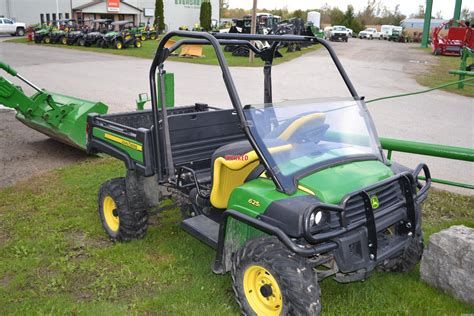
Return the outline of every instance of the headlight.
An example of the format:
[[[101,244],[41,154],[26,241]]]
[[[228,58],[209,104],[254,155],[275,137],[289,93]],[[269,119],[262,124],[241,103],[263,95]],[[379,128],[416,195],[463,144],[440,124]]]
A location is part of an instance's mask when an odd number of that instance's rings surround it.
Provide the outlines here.
[[[310,222],[312,226],[319,225],[321,222],[323,218],[323,213],[322,211],[319,211],[311,213],[310,218]]]

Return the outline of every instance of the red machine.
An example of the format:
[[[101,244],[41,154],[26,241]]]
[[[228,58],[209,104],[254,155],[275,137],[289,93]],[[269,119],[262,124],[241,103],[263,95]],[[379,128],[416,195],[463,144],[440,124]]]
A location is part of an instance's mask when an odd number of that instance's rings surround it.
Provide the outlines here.
[[[472,28],[468,26],[462,21],[457,21],[452,20],[443,23],[434,29],[433,36],[432,47],[434,55],[443,55],[460,56],[462,50],[465,45],[470,48],[474,48],[474,33]],[[440,34],[441,30],[448,28],[448,32],[446,36],[443,36]],[[452,25],[457,22],[457,27]]]

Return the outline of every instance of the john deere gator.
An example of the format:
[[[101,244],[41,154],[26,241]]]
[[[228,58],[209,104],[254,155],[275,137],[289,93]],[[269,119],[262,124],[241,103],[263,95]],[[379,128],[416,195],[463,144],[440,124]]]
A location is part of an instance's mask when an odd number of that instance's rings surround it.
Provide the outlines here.
[[[105,153],[123,161],[127,170],[126,176],[109,180],[102,185],[98,194],[98,216],[107,235],[113,240],[126,241],[145,237],[149,215],[168,209],[180,209],[183,229],[214,249],[216,253],[211,269],[219,275],[230,271],[236,300],[244,315],[318,315],[322,304],[320,282],[330,277],[342,283],[364,280],[375,270],[406,272],[412,270],[420,259],[423,251],[422,206],[432,182],[428,167],[421,163],[413,170],[388,159],[383,152],[370,114],[329,43],[314,36],[229,34],[176,31],[167,33],[159,43],[149,74],[152,109],[139,112],[89,116],[87,147],[89,153]],[[318,98],[279,102],[273,102],[271,68],[278,46],[286,42],[319,44],[326,48],[352,97],[324,99],[322,87],[318,87]],[[170,108],[173,76],[165,71],[166,60],[183,45],[212,45],[216,55],[233,108],[218,108],[199,103]],[[264,60],[264,87],[262,104],[242,104],[220,45],[244,45]],[[252,45],[253,41],[269,42],[271,46],[260,49]],[[164,207],[159,203],[166,199],[175,200],[174,205]],[[168,43],[173,36],[181,38],[175,43]],[[426,181],[417,180],[423,171]]]

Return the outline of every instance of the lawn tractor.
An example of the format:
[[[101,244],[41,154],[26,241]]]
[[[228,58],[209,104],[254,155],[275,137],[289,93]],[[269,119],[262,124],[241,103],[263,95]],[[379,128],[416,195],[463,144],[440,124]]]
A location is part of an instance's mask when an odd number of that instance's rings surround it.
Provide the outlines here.
[[[462,21],[451,20],[443,23],[434,29],[433,34],[432,47],[433,55],[460,56],[464,45],[474,50],[474,32],[472,28]],[[441,31],[444,29],[448,29],[446,36],[441,35]]]
[[[118,27],[118,31],[115,29],[105,34],[100,41],[100,46],[103,48],[107,48],[112,47],[119,50],[125,48],[132,46],[139,48],[142,46],[140,33],[135,33],[130,31],[130,27],[133,25],[133,21],[117,21],[111,23],[111,27]]]
[[[79,45],[89,47],[95,45],[99,47],[101,46],[104,35],[110,31],[110,27],[113,20],[107,19],[98,19],[91,21],[91,26],[86,27],[83,32],[84,33],[83,40],[79,42]]]
[[[236,299],[244,315],[319,315],[321,308],[321,292],[319,283],[330,276],[342,283],[365,280],[374,270],[408,272],[419,262],[423,251],[423,234],[421,226],[421,210],[431,184],[429,169],[422,163],[412,170],[388,159],[383,152],[371,117],[362,97],[357,92],[330,44],[316,37],[289,35],[263,35],[170,31],[159,43],[149,73],[152,109],[129,113],[105,115],[88,115],[88,153],[105,153],[123,161],[127,170],[126,177],[108,180],[100,188],[98,195],[98,216],[106,233],[112,240],[127,241],[145,237],[149,216],[163,211],[180,209],[182,229],[216,250],[212,271],[221,274],[230,271]],[[272,93],[272,63],[279,44],[289,42],[320,44],[327,50],[350,94],[350,98],[316,98],[274,103]],[[221,69],[224,83],[233,108],[228,109],[213,107],[201,102],[185,106],[169,108],[174,76],[165,70],[166,60],[183,45],[200,45],[211,44]],[[220,45],[245,45],[264,61],[263,104],[242,104],[222,49]],[[271,46],[260,49],[252,45],[254,41],[269,42]],[[176,203],[162,206],[160,202],[171,198]],[[167,45],[173,36],[179,38],[173,45]],[[420,173],[424,174],[425,181],[417,180]]]
[[[147,23],[141,23],[139,27],[137,28],[136,29],[136,33],[140,33],[140,39],[143,41],[150,40],[154,40],[158,38],[160,33],[157,25],[151,25],[150,23],[150,19],[148,19]]]

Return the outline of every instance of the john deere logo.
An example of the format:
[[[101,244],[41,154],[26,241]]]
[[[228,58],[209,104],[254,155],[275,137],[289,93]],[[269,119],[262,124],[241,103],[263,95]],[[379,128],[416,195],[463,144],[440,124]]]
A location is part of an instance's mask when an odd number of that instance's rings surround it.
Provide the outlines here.
[[[374,195],[374,196],[371,197],[371,204],[373,209],[377,209],[379,206],[379,201],[378,197]]]

